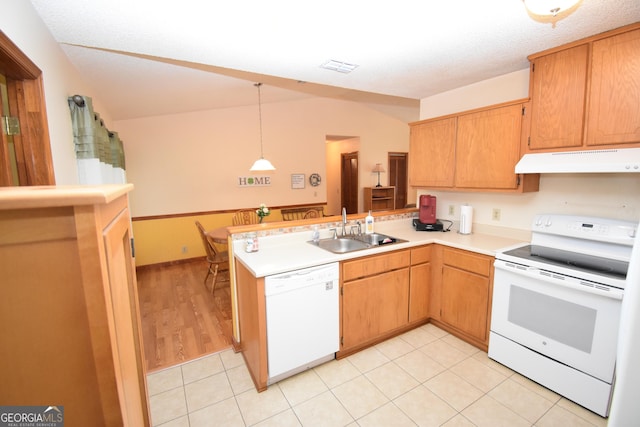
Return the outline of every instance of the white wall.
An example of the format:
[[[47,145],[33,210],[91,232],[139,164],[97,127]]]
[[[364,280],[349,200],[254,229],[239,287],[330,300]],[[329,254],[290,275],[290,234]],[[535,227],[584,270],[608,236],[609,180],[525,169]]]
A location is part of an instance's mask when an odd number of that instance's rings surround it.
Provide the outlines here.
[[[56,184],[61,185],[78,184],[78,177],[73,142],[73,135],[67,98],[74,94],[82,94],[93,98],[95,110],[104,118],[108,128],[112,129],[110,125],[110,113],[103,108],[98,100],[93,97],[91,87],[78,73],[68,60],[59,46],[55,41],[29,1],[4,1],[2,5],[2,13],[0,13],[0,28],[14,44],[42,70],[44,89]]]
[[[255,106],[204,111],[175,115],[116,121],[115,126],[125,144],[128,180],[136,186],[130,197],[133,216],[143,216],[255,207],[262,203],[272,206],[327,202],[326,151],[326,135],[347,135],[360,138],[360,186],[369,185],[370,171],[374,164],[387,158],[387,151],[408,151],[408,124],[357,103],[321,98],[311,98],[292,102],[262,104],[262,113],[264,156],[274,164],[276,171],[270,175],[273,184],[268,187],[239,188],[237,184],[238,176],[250,176],[248,169],[260,154],[259,124],[255,114]],[[305,189],[291,189],[291,174],[305,174],[306,182]],[[307,180],[311,173],[319,173],[323,179],[319,187],[311,187]]]
[[[485,80],[477,83],[425,98],[420,101],[420,116],[421,120],[445,115],[524,98],[528,98],[529,82],[529,68],[510,73],[494,78]]]
[[[495,226],[529,230],[533,215],[544,212],[608,217],[625,220],[636,221],[640,218],[640,174],[542,174],[540,182],[540,191],[523,195],[511,194],[437,191],[429,189],[419,189],[416,194],[431,194],[437,197],[437,218],[459,221],[459,206],[464,203],[474,206],[474,223]],[[425,119],[528,97],[529,79],[529,70],[526,69],[420,100],[421,102],[420,119]],[[501,221],[493,221],[491,215],[494,208],[501,209]],[[448,205],[455,205],[455,215],[448,215]]]

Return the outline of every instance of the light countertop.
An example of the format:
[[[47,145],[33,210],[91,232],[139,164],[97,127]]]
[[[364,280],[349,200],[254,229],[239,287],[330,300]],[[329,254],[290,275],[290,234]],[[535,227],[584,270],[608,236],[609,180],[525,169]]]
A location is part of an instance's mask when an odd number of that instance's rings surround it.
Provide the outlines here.
[[[0,187],[0,210],[21,209],[68,206],[79,205],[88,205],[109,203],[117,198],[130,192],[133,188],[132,184],[115,184],[111,185],[86,185],[64,186],[32,186],[10,187]]]
[[[485,231],[474,232],[465,236],[453,230],[448,232],[433,232],[415,231],[409,219],[377,222],[375,226],[375,232],[385,234],[400,239],[407,240],[407,243],[398,243],[342,254],[335,254],[307,242],[311,240],[311,232],[309,231],[262,237],[259,240],[259,251],[248,253],[244,251],[244,240],[235,240],[233,249],[235,257],[241,262],[257,277],[261,277],[314,266],[388,252],[433,243],[439,244],[492,256],[500,249],[521,244],[527,241],[520,238],[511,238]],[[333,233],[326,229],[320,231],[320,238],[330,237]]]

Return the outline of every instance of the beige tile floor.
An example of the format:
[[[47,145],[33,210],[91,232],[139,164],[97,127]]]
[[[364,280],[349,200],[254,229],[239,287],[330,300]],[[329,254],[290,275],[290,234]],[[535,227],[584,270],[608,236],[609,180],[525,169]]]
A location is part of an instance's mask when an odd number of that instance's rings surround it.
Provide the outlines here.
[[[153,426],[165,427],[238,426],[451,426],[535,426],[539,427],[606,426],[606,420],[489,359],[485,353],[432,325],[426,325],[338,361],[332,361],[270,386],[266,392],[256,393],[241,355],[228,350],[148,375],[148,383]]]

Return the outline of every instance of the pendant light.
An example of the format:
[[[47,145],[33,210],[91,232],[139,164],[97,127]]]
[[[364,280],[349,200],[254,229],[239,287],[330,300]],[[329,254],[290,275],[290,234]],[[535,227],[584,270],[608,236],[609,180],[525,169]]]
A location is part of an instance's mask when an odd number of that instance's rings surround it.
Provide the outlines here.
[[[260,135],[260,139],[261,157],[257,160],[254,163],[250,169],[250,171],[254,172],[261,171],[274,171],[275,167],[271,163],[271,162],[264,158],[263,151],[262,125],[261,102],[261,94],[260,90],[262,83],[257,83],[253,85],[256,86],[258,90],[258,97],[259,117]]]

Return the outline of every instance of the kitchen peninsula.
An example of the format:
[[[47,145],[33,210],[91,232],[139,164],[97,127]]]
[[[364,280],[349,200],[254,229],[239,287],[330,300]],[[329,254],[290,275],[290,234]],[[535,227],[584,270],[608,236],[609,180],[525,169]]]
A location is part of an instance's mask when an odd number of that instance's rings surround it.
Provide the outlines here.
[[[238,309],[239,345],[257,390],[264,391],[269,383],[267,352],[267,316],[265,306],[265,277],[273,275],[338,262],[340,266],[340,332],[341,346],[335,357],[341,358],[430,321],[482,350],[487,351],[492,287],[493,259],[496,250],[527,241],[529,237],[527,233],[488,227],[467,235],[459,234],[455,223],[450,232],[418,232],[412,226],[412,218],[418,211],[407,210],[393,215],[378,214],[374,230],[404,241],[341,254],[330,252],[310,243],[313,226],[319,226],[321,239],[333,236],[332,228],[341,223],[338,216],[320,222],[306,221],[291,225],[290,232],[260,236],[260,251],[244,252],[244,236],[253,232],[243,227],[242,234],[233,235],[232,251],[235,259],[236,296]],[[362,219],[361,215],[351,215],[347,229]],[[256,226],[254,232],[264,232],[264,227]]]

